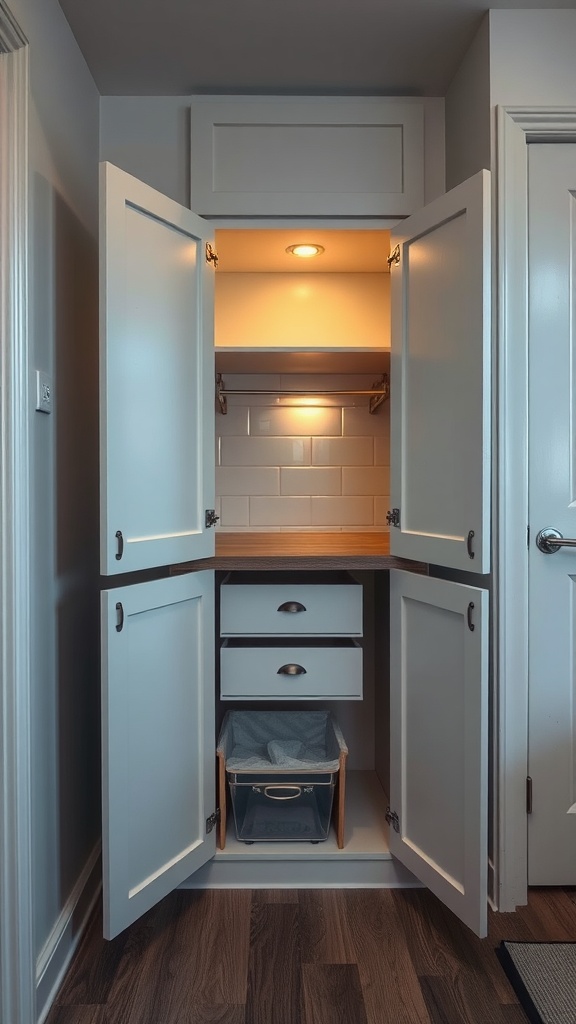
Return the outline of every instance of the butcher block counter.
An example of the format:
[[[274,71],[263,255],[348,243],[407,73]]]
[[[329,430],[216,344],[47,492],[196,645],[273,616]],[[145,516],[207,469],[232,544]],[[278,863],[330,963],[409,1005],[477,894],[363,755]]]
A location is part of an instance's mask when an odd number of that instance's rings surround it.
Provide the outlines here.
[[[175,566],[171,570],[173,574],[208,568],[220,570],[244,570],[299,569],[315,570],[330,569],[346,569],[369,570],[399,568],[422,574],[427,573],[427,566],[421,563],[395,557],[389,554],[389,533],[268,532],[264,533],[249,532],[237,533],[217,532],[215,538],[215,556]]]

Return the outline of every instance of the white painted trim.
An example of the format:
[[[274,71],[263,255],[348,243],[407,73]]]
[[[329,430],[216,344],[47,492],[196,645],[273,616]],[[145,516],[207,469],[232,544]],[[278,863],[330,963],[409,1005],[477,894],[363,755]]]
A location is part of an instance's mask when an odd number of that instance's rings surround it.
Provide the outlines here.
[[[41,1024],[46,1018],[86,928],[102,887],[101,874],[101,844],[99,840],[90,855],[73,889],[65,903],[37,960],[36,973],[38,1017],[37,1024]]]
[[[0,368],[2,449],[0,459],[1,688],[0,693],[0,962],[1,1016],[5,1024],[32,1024],[35,1018],[35,990],[31,850],[30,707],[30,627],[29,440],[28,433],[29,399],[27,308],[28,197],[28,46],[6,5],[0,0],[0,95],[0,151],[5,157],[0,163],[0,264],[4,269],[0,286],[0,326],[2,357]]]
[[[497,706],[498,781],[498,908],[506,912],[527,901],[527,825],[525,805],[525,784],[528,762],[528,555],[526,532],[528,521],[528,397],[527,378],[528,320],[527,299],[528,271],[527,142],[576,141],[576,108],[498,107],[497,112],[497,145],[496,158],[498,237],[498,409],[497,528],[496,589],[499,604],[496,613],[496,658],[499,687]]]

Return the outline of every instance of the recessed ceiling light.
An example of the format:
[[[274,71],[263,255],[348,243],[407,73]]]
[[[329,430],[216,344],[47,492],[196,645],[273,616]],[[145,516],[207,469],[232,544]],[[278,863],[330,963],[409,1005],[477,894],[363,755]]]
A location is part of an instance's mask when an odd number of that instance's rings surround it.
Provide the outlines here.
[[[320,255],[324,252],[324,247],[320,245],[307,243],[308,244],[298,244],[292,245],[286,248],[286,252],[299,257],[308,258]]]

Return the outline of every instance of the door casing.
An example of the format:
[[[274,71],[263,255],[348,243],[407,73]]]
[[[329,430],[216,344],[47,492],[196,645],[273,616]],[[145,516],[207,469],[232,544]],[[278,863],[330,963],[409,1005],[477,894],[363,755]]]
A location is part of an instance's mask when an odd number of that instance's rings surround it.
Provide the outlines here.
[[[0,0],[0,151],[5,155],[0,164],[0,220],[3,224],[0,264],[4,267],[0,319],[2,358],[0,365],[2,456],[0,463],[0,571],[1,575],[0,650],[0,991],[0,1019],[6,1024],[25,1024],[36,1019],[36,985],[33,935],[31,813],[30,629],[29,432],[29,363],[27,317],[28,206],[28,42],[6,5]]]
[[[495,235],[497,243],[495,326],[495,363],[498,373],[494,436],[500,438],[494,465],[493,543],[494,547],[495,586],[493,670],[499,683],[494,708],[494,763],[495,791],[494,824],[496,832],[497,870],[494,898],[499,911],[510,911],[527,902],[527,854],[526,781],[528,766],[528,384],[528,325],[527,302],[528,272],[528,153],[528,142],[576,142],[576,107],[535,107],[499,106],[496,111]]]

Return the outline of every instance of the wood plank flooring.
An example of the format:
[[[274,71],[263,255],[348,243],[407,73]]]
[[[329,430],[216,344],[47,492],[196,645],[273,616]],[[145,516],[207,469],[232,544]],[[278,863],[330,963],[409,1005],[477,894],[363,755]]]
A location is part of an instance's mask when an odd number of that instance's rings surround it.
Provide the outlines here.
[[[490,938],[479,940],[427,890],[240,890],[176,891],[111,943],[101,939],[101,915],[96,913],[45,1024],[526,1024],[526,1018],[493,952],[501,939],[576,940],[576,890],[558,889],[531,890],[528,906],[512,914],[490,914]]]

